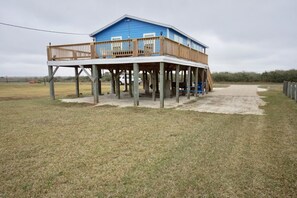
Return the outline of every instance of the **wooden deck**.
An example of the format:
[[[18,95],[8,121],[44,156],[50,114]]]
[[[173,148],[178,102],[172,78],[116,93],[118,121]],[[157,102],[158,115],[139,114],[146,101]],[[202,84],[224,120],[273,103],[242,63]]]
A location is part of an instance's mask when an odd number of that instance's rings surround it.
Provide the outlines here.
[[[151,56],[162,56],[166,55],[175,57],[180,58],[191,61],[201,63],[208,65],[208,55],[184,45],[164,37],[154,37],[150,38],[145,38],[133,39],[114,41],[94,42],[88,43],[84,43],[61,45],[51,45],[47,47],[48,61],[75,60],[96,59],[113,58],[128,57]]]

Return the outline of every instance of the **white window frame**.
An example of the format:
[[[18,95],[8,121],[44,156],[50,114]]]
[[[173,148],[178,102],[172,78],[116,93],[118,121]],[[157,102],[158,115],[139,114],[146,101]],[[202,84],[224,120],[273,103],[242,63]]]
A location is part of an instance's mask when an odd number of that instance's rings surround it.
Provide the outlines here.
[[[156,33],[154,32],[150,32],[152,33],[145,33],[143,34],[143,38],[148,38],[157,36],[156,35]],[[151,41],[144,40],[143,45],[144,43],[144,47],[146,44],[151,44],[152,41],[153,47],[153,52],[155,52],[155,40]]]
[[[111,50],[115,49],[114,48],[114,47],[118,47],[119,45],[120,44],[120,48],[122,51],[122,43],[121,41],[118,45],[118,43],[111,43]],[[113,36],[115,37],[111,37],[111,41],[113,41],[122,40],[122,36]]]

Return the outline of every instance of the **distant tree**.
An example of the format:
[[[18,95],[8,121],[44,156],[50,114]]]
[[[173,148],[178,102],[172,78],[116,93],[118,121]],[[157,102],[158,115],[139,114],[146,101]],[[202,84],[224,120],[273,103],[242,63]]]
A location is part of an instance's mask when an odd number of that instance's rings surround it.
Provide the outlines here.
[[[235,73],[225,72],[216,72],[212,73],[213,80],[216,82],[273,82],[280,83],[284,81],[293,81],[297,82],[297,70],[286,70],[288,71],[280,70],[274,70],[276,71],[264,72],[261,74],[253,72],[239,72]]]

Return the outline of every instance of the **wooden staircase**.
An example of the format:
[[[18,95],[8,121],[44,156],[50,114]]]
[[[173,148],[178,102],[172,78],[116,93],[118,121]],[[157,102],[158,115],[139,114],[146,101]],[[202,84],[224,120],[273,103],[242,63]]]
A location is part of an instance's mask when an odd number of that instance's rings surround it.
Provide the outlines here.
[[[208,91],[212,91],[213,89],[213,81],[210,70],[209,68],[207,71],[207,79]]]

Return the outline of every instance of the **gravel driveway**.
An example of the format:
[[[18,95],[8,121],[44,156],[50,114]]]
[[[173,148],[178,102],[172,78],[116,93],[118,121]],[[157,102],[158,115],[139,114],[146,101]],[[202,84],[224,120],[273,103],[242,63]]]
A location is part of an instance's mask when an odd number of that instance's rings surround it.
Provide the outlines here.
[[[178,107],[178,109],[185,110],[192,110],[202,112],[207,112],[229,114],[250,114],[263,115],[265,110],[258,108],[266,104],[265,103],[256,92],[262,91],[266,90],[258,88],[258,85],[232,85],[226,88],[215,88],[213,92],[211,92],[205,97],[199,98],[196,102],[184,105],[185,106]]]

